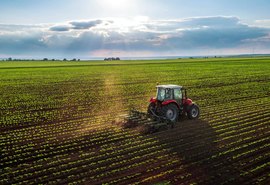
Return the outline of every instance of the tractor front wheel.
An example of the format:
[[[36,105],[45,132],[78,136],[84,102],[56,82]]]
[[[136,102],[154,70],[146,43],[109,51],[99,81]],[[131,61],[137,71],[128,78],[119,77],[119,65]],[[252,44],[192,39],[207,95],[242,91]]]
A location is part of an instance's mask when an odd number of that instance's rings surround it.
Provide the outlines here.
[[[197,119],[199,117],[200,113],[200,111],[198,105],[194,104],[189,108],[189,109],[187,113],[188,118],[191,119]]]
[[[178,121],[179,115],[179,111],[178,107],[174,104],[170,104],[168,105],[167,105],[162,108],[163,116],[167,117],[165,118],[167,119],[174,123]]]

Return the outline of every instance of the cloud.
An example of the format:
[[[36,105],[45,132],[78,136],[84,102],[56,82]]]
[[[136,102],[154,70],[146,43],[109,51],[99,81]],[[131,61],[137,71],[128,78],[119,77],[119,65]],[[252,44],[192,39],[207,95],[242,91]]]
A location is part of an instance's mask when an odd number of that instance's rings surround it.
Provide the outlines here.
[[[43,36],[40,34],[35,33],[33,34],[29,34],[23,33],[21,34],[5,34],[1,35],[0,33],[0,53],[3,54],[15,55],[18,54],[29,53],[29,51],[34,52],[38,52],[38,53],[46,48],[47,48],[46,44],[41,41],[40,38]]]
[[[65,31],[69,31],[70,29],[70,27],[66,25],[56,25],[58,26],[54,26],[50,28],[50,31],[59,31],[57,32]]]
[[[242,23],[240,19],[236,17],[231,17],[217,16],[215,17],[196,17],[176,20],[124,19],[97,20],[81,21],[72,21],[63,24],[31,25],[6,25],[0,24],[0,53],[3,55],[15,55],[20,53],[30,55],[41,55],[65,57],[71,56],[84,57],[90,57],[91,55],[100,54],[117,53],[123,55],[126,53],[130,54],[149,53],[157,55],[170,55],[211,54],[212,51],[219,51],[223,54],[232,52],[249,52],[251,47],[256,46],[256,51],[270,51],[270,30],[268,27],[249,25]]]
[[[171,34],[171,37],[163,40],[164,45],[168,44],[181,49],[204,48],[202,47],[209,48],[225,48],[236,47],[242,44],[242,42],[248,39],[260,38],[266,35],[269,30],[258,28],[251,27],[244,25],[241,24],[237,25],[224,25],[223,27],[219,26],[206,26],[199,29],[188,29],[180,31],[178,35],[176,34]]]
[[[216,17],[200,17],[190,18],[184,19],[184,20],[179,22],[181,26],[196,27],[203,27],[205,26],[215,28],[222,28],[227,27],[225,28],[231,27],[235,28],[242,24],[239,19],[240,18],[235,17],[225,16],[218,16]]]
[[[41,29],[47,26],[48,25],[27,25],[11,24],[0,24],[0,32],[9,32],[22,31],[33,30],[37,29]]]
[[[104,22],[101,20],[96,20],[94,21],[83,21],[79,22],[81,21],[74,21],[69,23],[73,26],[73,29],[88,29],[92,27],[94,27]]]
[[[95,27],[103,23],[105,23],[105,25],[108,25],[114,22],[110,21],[94,20],[90,20],[92,21],[72,21],[65,25],[55,25],[49,28],[50,31],[63,32],[73,30],[87,30],[91,28]]]
[[[270,19],[265,19],[261,20],[256,20],[254,23],[255,26],[262,27],[266,27],[270,28]]]
[[[77,37],[73,38],[71,43],[66,47],[66,50],[72,53],[88,52],[93,50],[97,50],[103,47],[104,41],[105,43],[105,38],[103,34],[99,33],[96,33],[89,31],[85,32],[84,32]]]

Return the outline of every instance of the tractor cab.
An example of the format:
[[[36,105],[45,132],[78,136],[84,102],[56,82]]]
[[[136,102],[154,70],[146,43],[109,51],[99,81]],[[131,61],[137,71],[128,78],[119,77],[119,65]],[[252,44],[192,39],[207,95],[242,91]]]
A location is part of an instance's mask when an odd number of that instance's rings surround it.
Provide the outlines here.
[[[186,91],[182,86],[174,85],[158,85],[157,87],[157,91],[156,100],[163,102],[164,101],[169,100],[173,100],[177,101],[178,104],[182,104],[182,99],[185,99],[186,97]]]
[[[148,107],[148,113],[155,116],[160,116],[165,117],[169,120],[175,122],[178,120],[179,115],[187,114],[187,116],[191,119],[195,119],[199,117],[199,108],[191,99],[187,98],[187,93],[185,88],[181,86],[177,85],[160,85],[156,86],[157,90],[156,97],[154,97],[150,99],[150,103]]]

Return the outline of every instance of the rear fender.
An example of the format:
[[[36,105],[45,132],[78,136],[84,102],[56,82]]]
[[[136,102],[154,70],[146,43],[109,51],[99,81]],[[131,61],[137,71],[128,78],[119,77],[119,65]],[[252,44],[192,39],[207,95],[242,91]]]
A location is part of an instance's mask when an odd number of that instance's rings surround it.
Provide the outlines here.
[[[179,110],[180,108],[180,107],[178,103],[174,100],[169,100],[162,102],[162,106],[163,106],[173,103],[174,105],[175,103],[178,108]]]
[[[188,99],[183,99],[182,102],[185,107],[189,106],[193,104],[193,101],[191,99],[187,98]]]

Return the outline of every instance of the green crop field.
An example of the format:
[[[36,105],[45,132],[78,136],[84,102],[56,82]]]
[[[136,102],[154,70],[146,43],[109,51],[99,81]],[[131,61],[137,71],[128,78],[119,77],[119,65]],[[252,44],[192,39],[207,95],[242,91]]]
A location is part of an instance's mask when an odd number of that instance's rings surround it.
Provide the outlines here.
[[[31,62],[0,62],[0,177],[0,184],[124,184],[266,184],[270,182],[270,58],[219,58],[215,59],[186,59],[172,60],[97,62],[45,62],[41,61]],[[117,123],[118,119],[132,108],[142,111],[146,111],[150,97],[155,95],[157,81],[161,84],[176,84],[185,86],[188,90],[188,96],[200,106],[201,115],[199,120],[190,120],[184,119],[177,123],[175,128],[145,135],[134,129],[126,129]]]

